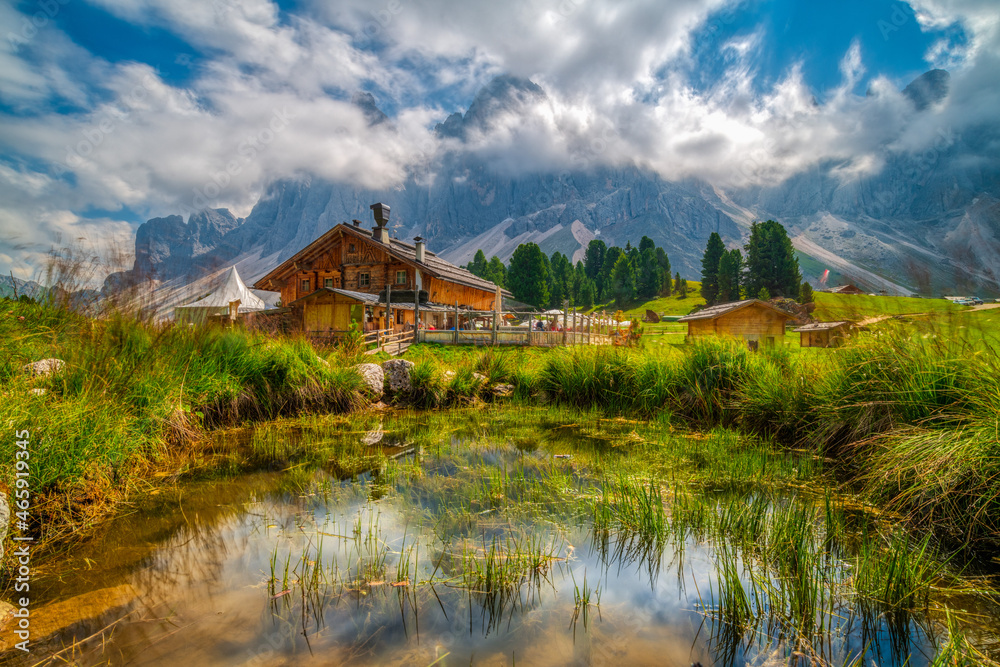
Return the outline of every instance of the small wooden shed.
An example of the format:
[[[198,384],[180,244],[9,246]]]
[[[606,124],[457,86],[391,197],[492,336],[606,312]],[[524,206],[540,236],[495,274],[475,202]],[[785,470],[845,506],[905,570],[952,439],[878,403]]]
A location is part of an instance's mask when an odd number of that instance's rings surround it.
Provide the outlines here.
[[[811,323],[793,330],[800,333],[800,347],[818,347],[827,348],[840,346],[850,334],[854,324],[849,321],[835,321],[831,322],[819,322]]]
[[[709,335],[735,337],[746,341],[772,345],[784,337],[786,322],[793,319],[792,315],[764,301],[756,299],[751,299],[709,307],[681,318],[677,322],[686,322],[688,326],[688,338]]]
[[[852,283],[847,285],[841,286],[833,288],[829,291],[832,293],[838,294],[859,295],[863,295],[867,293],[865,292]]]

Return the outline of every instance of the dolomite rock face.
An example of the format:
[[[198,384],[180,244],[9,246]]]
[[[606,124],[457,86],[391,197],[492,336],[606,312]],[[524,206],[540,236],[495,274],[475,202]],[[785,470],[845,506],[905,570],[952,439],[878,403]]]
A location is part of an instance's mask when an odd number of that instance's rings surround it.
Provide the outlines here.
[[[354,367],[360,376],[361,376],[367,387],[369,387],[375,401],[380,400],[384,392],[384,387],[385,375],[382,367],[376,364],[370,363],[365,363]]]
[[[412,388],[410,373],[414,365],[412,362],[400,359],[392,359],[383,363],[381,367],[384,373],[390,394],[395,395],[408,393]]]

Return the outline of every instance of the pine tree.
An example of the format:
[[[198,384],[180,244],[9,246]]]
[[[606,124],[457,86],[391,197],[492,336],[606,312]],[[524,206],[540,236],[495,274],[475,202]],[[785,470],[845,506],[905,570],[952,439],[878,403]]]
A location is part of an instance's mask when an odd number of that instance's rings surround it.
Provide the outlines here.
[[[613,298],[611,287],[611,275],[616,262],[625,252],[616,245],[606,249],[604,260],[601,271],[596,282],[598,290],[598,298],[604,301]]]
[[[741,297],[740,282],[742,270],[742,255],[738,249],[734,249],[723,254],[719,261],[718,278],[718,294],[717,299],[719,303],[726,303],[739,300]]]
[[[586,311],[592,309],[596,298],[596,289],[593,281],[588,278],[585,278],[581,286],[580,291],[577,297],[577,306]]]
[[[813,303],[814,299],[813,290],[809,282],[804,282],[801,286],[799,296],[799,302],[803,304]]]
[[[599,297],[601,285],[600,277],[607,250],[607,245],[601,240],[595,239],[590,241],[585,252],[584,263],[584,267],[587,277],[593,281],[598,291]]]
[[[702,261],[702,275],[701,294],[709,306],[717,303],[719,288],[719,261],[726,252],[725,246],[718,232],[713,232],[709,237]]]
[[[494,254],[491,258],[487,266],[486,273],[483,277],[489,280],[502,288],[506,288],[506,275],[507,271],[506,267],[498,257]]]
[[[644,299],[650,299],[655,297],[659,293],[661,284],[661,270],[657,260],[655,249],[650,247],[646,247],[640,252],[639,259],[639,264],[637,268],[637,289],[638,295]],[[645,236],[643,240],[647,240]]]
[[[678,271],[675,275],[673,290],[674,294],[681,298],[686,298],[687,292],[687,287],[686,280],[681,278],[681,277]]]
[[[557,251],[551,256],[550,265],[550,308],[563,308],[563,302],[571,298],[573,278],[573,268],[568,257]]]
[[[622,253],[615,262],[611,277],[611,295],[614,299],[617,306],[622,307],[634,300],[636,296],[636,280],[635,271],[627,254]]]
[[[646,250],[646,249],[655,250],[656,247],[654,242],[647,236],[643,236],[640,241],[639,245],[639,249],[640,253]]]
[[[549,302],[549,261],[536,243],[520,244],[513,254],[507,274],[508,287],[514,295],[515,299],[540,308],[545,308]]]
[[[480,248],[476,253],[472,262],[465,267],[473,274],[480,277],[485,277],[487,268],[487,261],[484,252]]]
[[[751,295],[758,294],[761,289],[766,289],[770,295],[798,298],[801,280],[798,263],[791,241],[784,227],[776,221],[770,220],[763,222],[753,222],[750,238],[745,247],[746,252],[745,263],[747,268],[745,282],[746,294]]]
[[[655,250],[657,261],[660,271],[660,284],[657,293],[663,296],[669,296],[672,291],[672,279],[670,262],[666,252],[661,248],[657,247]]]

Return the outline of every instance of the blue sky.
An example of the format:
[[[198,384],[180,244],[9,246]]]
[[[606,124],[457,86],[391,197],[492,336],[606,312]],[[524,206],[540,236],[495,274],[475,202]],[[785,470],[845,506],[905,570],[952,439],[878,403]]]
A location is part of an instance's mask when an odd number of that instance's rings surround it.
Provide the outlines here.
[[[410,177],[433,178],[434,161],[444,151],[480,151],[514,170],[633,161],[668,178],[701,177],[721,187],[780,181],[823,160],[843,161],[845,175],[875,171],[886,144],[916,151],[930,126],[955,128],[987,118],[996,88],[998,21],[990,2],[971,0],[796,2],[789,0],[618,0],[522,0],[515,2],[416,0],[270,2],[262,0],[0,0],[0,24],[10,27],[0,51],[0,270],[32,276],[49,245],[80,239],[97,247],[107,239],[127,239],[145,218],[225,205],[244,216],[269,180],[306,174],[373,187],[392,187]],[[437,138],[432,127],[454,111],[464,111],[478,90],[494,76],[506,73],[533,79],[547,91],[545,101],[500,110],[489,129],[459,145]],[[898,94],[908,81],[932,67],[948,67],[960,97],[918,118]],[[350,99],[356,91],[370,91],[393,122],[371,128]]]

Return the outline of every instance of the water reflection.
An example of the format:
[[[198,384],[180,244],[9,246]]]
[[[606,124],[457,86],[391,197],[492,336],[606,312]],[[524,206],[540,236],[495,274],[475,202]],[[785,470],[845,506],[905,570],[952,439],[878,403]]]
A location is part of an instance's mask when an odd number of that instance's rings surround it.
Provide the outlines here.
[[[815,498],[757,492],[691,495],[682,490],[661,496],[656,484],[627,489],[634,453],[620,444],[636,441],[633,424],[617,421],[508,426],[504,434],[472,413],[448,431],[407,417],[352,425],[293,425],[234,436],[275,471],[191,485],[154,498],[142,512],[119,520],[38,584],[44,600],[57,601],[124,585],[129,592],[39,643],[31,660],[5,653],[5,664],[70,661],[82,665],[406,665],[511,664],[536,665],[773,665],[846,664],[862,655],[879,665],[929,665],[936,629],[924,615],[891,610],[849,594],[851,529],[832,531],[814,510]],[[777,557],[772,534],[779,515],[802,530],[782,536],[789,545],[799,538],[799,555]],[[796,597],[791,578],[810,582],[813,598]],[[734,600],[745,599],[750,615],[740,624]],[[552,454],[572,452],[573,459],[555,459]],[[861,519],[845,512],[843,524]]]

